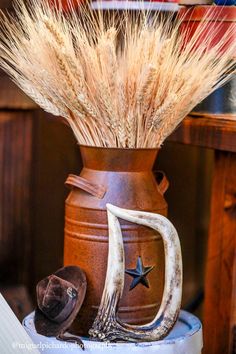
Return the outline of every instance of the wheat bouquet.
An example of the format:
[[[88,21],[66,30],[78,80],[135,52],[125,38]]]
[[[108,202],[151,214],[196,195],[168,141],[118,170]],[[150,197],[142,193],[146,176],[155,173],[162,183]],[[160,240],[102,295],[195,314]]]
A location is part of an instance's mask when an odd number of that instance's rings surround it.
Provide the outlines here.
[[[27,1],[15,0],[15,15],[2,15],[0,33],[0,65],[11,77],[19,87],[46,111],[63,118],[71,127],[79,144],[94,146],[133,148],[160,147],[165,139],[192,109],[197,104],[218,87],[224,84],[230,77],[235,62],[236,40],[232,41],[233,30],[229,29],[215,47],[210,46],[211,41],[217,34],[217,27],[208,32],[208,36],[203,39],[204,21],[188,42],[184,33],[180,34],[179,29],[181,21],[166,20],[160,19],[160,13],[152,14],[141,11],[134,17],[126,11],[123,15],[112,14],[105,19],[101,12],[96,13],[82,7],[78,13],[71,6],[71,11],[66,14],[58,7],[52,7],[49,0],[33,0]],[[232,42],[228,49],[222,50],[228,41]]]

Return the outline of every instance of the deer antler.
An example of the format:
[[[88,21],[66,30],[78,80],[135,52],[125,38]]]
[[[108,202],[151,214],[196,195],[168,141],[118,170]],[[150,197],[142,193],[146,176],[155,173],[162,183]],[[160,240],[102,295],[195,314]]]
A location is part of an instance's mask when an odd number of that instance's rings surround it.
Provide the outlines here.
[[[180,244],[177,231],[167,218],[161,215],[146,212],[126,210],[107,203],[107,208],[109,231],[109,244],[108,261],[105,285],[97,316],[89,332],[90,336],[97,338],[104,341],[152,341],[159,340],[166,336],[172,328],[176,321],[179,313],[182,293],[182,261]],[[124,280],[125,264],[123,240],[118,217],[128,221],[150,227],[159,232],[163,239],[165,254],[165,284],[162,302],[158,312],[153,321],[145,325],[139,326],[126,324],[117,319],[117,313],[118,303],[122,295],[124,286]]]

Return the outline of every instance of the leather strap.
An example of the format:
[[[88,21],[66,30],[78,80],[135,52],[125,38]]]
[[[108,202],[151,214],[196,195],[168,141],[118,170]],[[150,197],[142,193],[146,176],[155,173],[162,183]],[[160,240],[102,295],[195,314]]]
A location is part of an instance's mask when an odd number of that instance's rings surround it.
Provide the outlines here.
[[[82,340],[77,336],[66,336],[65,334],[61,333],[60,334],[56,336],[56,338],[57,340],[69,342],[78,344],[79,347],[83,350],[85,350],[84,344]]]

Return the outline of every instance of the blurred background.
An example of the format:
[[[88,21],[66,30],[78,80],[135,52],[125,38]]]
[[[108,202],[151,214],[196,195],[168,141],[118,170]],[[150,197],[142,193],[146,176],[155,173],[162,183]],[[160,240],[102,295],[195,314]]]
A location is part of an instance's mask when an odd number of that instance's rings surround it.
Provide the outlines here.
[[[0,290],[8,301],[20,320],[35,307],[35,287],[38,281],[62,266],[63,260],[64,204],[68,191],[64,184],[66,178],[69,173],[79,174],[82,167],[79,149],[70,129],[51,116],[43,112],[29,99],[6,77],[4,73],[0,71]],[[213,151],[187,146],[171,142],[171,136],[161,150],[156,163],[156,169],[164,170],[170,182],[170,187],[166,194],[166,199],[169,206],[169,218],[176,227],[180,237],[183,251],[184,279],[183,306],[201,317],[207,235],[208,229],[210,194],[213,164]],[[11,2],[7,0],[0,0],[0,8],[9,7]]]

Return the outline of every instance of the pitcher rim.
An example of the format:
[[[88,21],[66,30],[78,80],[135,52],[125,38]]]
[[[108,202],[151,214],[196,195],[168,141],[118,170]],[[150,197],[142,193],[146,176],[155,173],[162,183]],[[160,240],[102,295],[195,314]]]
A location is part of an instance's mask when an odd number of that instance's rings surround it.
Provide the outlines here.
[[[130,148],[124,147],[126,148],[118,147],[112,147],[98,146],[86,145],[82,144],[78,144],[78,146],[83,148],[100,149],[113,150],[117,151],[119,150],[136,151],[158,151],[161,149],[157,147],[153,148]]]

